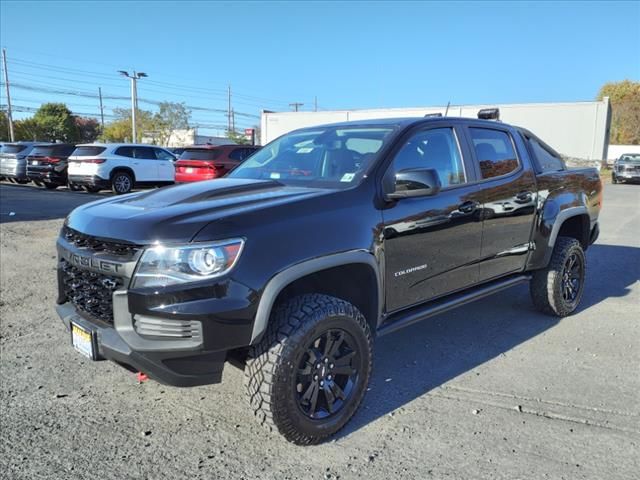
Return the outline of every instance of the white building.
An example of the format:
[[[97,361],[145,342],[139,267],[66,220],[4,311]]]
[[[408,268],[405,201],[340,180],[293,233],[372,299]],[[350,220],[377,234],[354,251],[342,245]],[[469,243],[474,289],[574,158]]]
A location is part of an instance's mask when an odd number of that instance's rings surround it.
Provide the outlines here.
[[[213,145],[223,145],[234,144],[235,142],[226,137],[211,136],[199,135],[196,128],[190,129],[174,130],[166,143],[165,147],[184,147],[194,145],[212,144]],[[142,142],[152,144],[156,143],[156,137],[149,133],[145,133],[142,138]]]
[[[588,102],[519,104],[473,105],[450,106],[448,110],[444,107],[427,107],[307,112],[263,112],[261,120],[261,141],[263,145],[283,134],[302,127],[347,121],[381,118],[414,117],[422,117],[426,114],[439,113],[449,116],[477,118],[477,111],[483,108],[499,107],[501,121],[529,129],[562,154],[568,157],[600,161],[607,158],[610,118],[610,106],[608,96],[601,101]]]

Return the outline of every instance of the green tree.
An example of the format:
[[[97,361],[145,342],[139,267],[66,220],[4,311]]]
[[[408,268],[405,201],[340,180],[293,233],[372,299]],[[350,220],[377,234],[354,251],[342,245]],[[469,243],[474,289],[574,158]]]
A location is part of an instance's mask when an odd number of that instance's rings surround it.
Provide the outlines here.
[[[250,141],[245,135],[235,131],[231,131],[230,130],[226,131],[226,137],[234,143],[243,145],[248,143],[249,145]]]
[[[161,102],[159,106],[159,110],[153,117],[153,126],[151,131],[144,131],[145,134],[153,139],[153,143],[161,145],[167,145],[173,132],[177,130],[185,130],[189,128],[189,122],[191,111],[187,109],[184,103],[166,102]]]
[[[42,139],[40,133],[39,126],[32,116],[31,118],[14,121],[14,135],[16,141],[37,141]]]
[[[9,135],[8,115],[2,110],[0,110],[0,141],[4,142],[10,140]]]
[[[598,94],[598,101],[607,95],[610,99],[612,112],[609,144],[640,144],[640,82],[634,82],[629,80],[625,80],[620,82],[610,82],[602,86]]]
[[[104,141],[111,142],[119,142],[132,141],[132,133],[131,110],[127,109],[115,108],[114,113],[116,119],[105,126],[103,134],[99,137]],[[153,113],[143,110],[137,110],[136,120],[138,132],[152,131],[154,127]]]
[[[59,103],[47,103],[42,105],[34,115],[32,119],[36,127],[38,140],[45,141],[49,141],[74,142],[78,140],[78,130],[75,121],[75,117],[65,104]]]

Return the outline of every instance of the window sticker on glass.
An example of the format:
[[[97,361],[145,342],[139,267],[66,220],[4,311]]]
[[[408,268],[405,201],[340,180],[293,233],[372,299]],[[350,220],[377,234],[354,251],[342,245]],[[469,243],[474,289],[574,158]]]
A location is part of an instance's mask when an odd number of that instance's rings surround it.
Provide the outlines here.
[[[273,179],[280,179],[281,176],[280,173],[276,172],[272,172],[270,175],[270,178]]]
[[[350,182],[354,179],[355,175],[355,173],[345,173],[342,177],[340,181],[343,182]]]
[[[309,153],[313,151],[313,147],[301,147],[303,148],[299,148],[296,153]]]

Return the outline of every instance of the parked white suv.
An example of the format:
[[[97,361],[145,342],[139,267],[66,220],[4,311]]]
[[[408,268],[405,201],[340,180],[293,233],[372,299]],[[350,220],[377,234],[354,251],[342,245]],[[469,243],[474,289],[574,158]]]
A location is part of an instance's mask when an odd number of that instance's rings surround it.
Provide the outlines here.
[[[79,145],[68,159],[68,174],[69,184],[84,187],[87,191],[95,193],[102,189],[112,189],[115,194],[122,194],[129,193],[134,187],[153,186],[159,186],[173,184],[175,180],[174,155],[167,150],[156,146],[133,144],[107,144],[95,143]]]

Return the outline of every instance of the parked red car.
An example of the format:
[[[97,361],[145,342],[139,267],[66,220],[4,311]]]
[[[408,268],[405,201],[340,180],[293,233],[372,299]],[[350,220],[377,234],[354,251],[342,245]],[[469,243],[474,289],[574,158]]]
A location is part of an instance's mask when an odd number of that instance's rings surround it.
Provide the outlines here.
[[[249,156],[261,147],[244,145],[223,145],[219,146],[209,145],[187,147],[175,163],[176,174],[175,179],[176,183],[181,183],[207,180],[222,177],[241,163]]]

